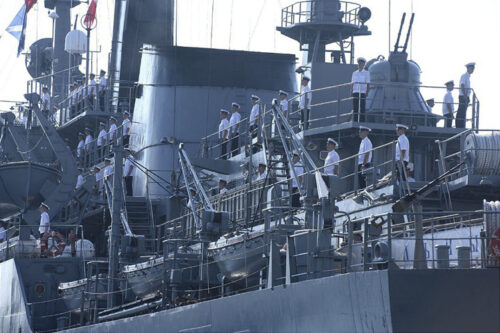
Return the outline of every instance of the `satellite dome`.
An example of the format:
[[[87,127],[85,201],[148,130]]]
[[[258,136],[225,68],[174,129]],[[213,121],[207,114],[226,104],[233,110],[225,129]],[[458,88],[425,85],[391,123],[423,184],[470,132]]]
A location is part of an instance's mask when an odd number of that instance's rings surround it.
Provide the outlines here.
[[[69,32],[68,32],[65,38],[65,51],[71,54],[81,54],[86,52],[87,50],[87,37],[85,33],[83,31],[79,30],[73,30]]]

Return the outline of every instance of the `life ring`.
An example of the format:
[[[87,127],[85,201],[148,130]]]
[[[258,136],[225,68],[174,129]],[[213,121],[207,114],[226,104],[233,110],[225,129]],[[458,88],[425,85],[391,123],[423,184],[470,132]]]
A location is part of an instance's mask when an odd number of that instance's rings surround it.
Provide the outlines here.
[[[53,232],[44,233],[41,239],[41,252],[49,257],[55,257],[60,256],[63,252],[66,245],[65,239],[61,234],[55,231],[51,231]]]
[[[490,242],[489,251],[490,255],[495,258],[500,260],[500,228],[498,228],[495,233],[494,233]]]

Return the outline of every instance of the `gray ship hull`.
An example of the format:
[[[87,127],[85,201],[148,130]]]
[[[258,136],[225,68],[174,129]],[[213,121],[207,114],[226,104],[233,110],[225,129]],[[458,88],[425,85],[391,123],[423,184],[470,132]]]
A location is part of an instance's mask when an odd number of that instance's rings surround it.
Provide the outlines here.
[[[499,270],[391,270],[350,273],[256,291],[159,312],[102,323],[70,330],[65,332],[135,332],[146,329],[148,333],[163,332],[437,332],[496,332],[500,331],[499,304]]]

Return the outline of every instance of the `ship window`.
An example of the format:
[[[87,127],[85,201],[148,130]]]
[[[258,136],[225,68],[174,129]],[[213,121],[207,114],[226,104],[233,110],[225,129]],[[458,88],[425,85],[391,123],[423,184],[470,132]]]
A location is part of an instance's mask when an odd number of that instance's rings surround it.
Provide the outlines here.
[[[37,296],[40,298],[44,296],[46,289],[45,290],[45,285],[41,283],[37,283],[34,288],[34,290]]]

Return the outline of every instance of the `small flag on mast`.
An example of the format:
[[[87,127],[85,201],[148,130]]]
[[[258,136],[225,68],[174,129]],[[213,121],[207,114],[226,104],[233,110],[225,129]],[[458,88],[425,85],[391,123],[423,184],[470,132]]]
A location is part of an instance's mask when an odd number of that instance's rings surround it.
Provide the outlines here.
[[[27,14],[29,11],[38,0],[25,0],[25,2],[10,24],[5,30],[15,37],[19,42],[17,56],[24,50],[25,39],[27,19]]]
[[[86,15],[84,19],[84,24],[87,29],[90,29],[92,26],[94,22],[96,15],[97,0],[92,0],[88,8],[87,14]]]

